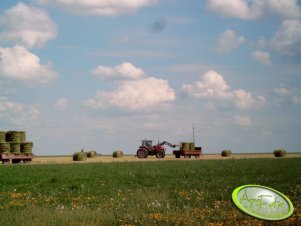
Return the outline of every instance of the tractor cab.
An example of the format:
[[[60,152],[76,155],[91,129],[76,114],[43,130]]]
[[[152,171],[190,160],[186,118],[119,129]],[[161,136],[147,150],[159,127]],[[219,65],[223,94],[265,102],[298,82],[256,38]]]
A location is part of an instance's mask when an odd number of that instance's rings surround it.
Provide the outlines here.
[[[146,147],[150,150],[152,150],[152,146],[153,148],[152,144],[152,140],[149,140],[146,139],[142,140],[142,144],[141,147]]]

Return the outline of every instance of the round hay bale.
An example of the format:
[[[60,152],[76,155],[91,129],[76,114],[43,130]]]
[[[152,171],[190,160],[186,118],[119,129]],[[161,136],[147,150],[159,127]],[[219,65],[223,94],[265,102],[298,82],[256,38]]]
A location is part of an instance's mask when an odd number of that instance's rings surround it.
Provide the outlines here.
[[[20,154],[21,153],[20,150],[21,150],[20,146],[21,146],[19,142],[10,142],[11,153],[16,154]]]
[[[11,148],[10,143],[6,142],[0,142],[0,153],[10,153]]]
[[[114,158],[119,158],[124,156],[123,152],[120,150],[116,150],[118,151],[114,151],[112,155]]]
[[[24,142],[20,144],[20,149],[21,153],[28,154],[32,154],[33,144],[33,142]]]
[[[6,140],[6,132],[2,131],[0,131],[0,142],[5,142]]]
[[[180,150],[189,150],[189,143],[187,142],[181,142],[180,145]]]
[[[276,151],[275,149],[273,153],[275,157],[285,157],[286,155],[286,150],[284,149],[276,149]]]
[[[26,142],[26,132],[24,131],[18,131],[19,133],[20,138],[20,142]]]
[[[97,155],[96,151],[88,151],[87,153],[87,157],[90,158],[95,158]]]
[[[87,154],[86,153],[81,151],[82,152],[77,152],[73,154],[73,161],[85,161],[87,158]]]
[[[228,157],[232,155],[232,151],[230,150],[224,150],[221,152],[221,156],[224,157]]]
[[[9,131],[7,132],[6,133],[6,141],[9,142],[20,142],[21,140],[20,136],[20,132],[18,131]]]
[[[195,143],[191,142],[190,144],[189,142],[189,150],[195,150]]]

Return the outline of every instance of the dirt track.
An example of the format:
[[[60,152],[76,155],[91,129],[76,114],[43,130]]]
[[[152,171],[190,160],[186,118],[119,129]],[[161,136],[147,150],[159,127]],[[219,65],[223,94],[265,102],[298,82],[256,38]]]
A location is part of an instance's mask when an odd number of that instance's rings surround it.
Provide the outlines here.
[[[45,157],[34,157],[32,163],[37,164],[46,164],[69,163],[90,163],[101,162],[105,163],[116,162],[131,162],[138,161],[136,162],[155,161],[164,161],[168,160],[179,161],[195,161],[199,160],[222,159],[231,159],[254,158],[275,158],[273,154],[259,154],[255,153],[257,154],[234,154],[230,157],[223,157],[222,158],[220,154],[205,154],[203,155],[199,158],[195,158],[193,157],[189,159],[188,158],[186,159],[182,157],[180,159],[176,159],[175,156],[171,155],[167,155],[164,159],[157,159],[156,157],[152,156],[149,157],[145,159],[140,159],[134,156],[126,156],[119,158],[114,158],[111,156],[98,156],[95,158],[89,158],[85,161],[79,162],[75,162],[72,160],[72,156],[65,156],[59,157],[61,156]],[[288,155],[284,158],[301,158],[301,153],[295,153],[293,154],[286,154]]]

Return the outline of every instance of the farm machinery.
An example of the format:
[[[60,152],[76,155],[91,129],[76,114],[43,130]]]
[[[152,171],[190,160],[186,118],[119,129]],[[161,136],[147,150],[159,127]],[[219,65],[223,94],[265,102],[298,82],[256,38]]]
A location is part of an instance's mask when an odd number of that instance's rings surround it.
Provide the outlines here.
[[[164,145],[167,145],[174,148],[178,145],[176,145],[172,144],[166,141],[164,141],[155,145],[152,144],[152,140],[149,140],[145,139],[143,140],[141,145],[137,151],[137,157],[140,158],[146,158],[150,155],[151,156],[155,155],[158,158],[164,158],[165,156],[165,150]]]
[[[165,156],[165,150],[164,145],[174,148],[178,146],[181,148],[178,150],[173,150],[173,154],[176,158],[180,158],[182,156],[185,158],[191,158],[191,156],[195,156],[193,157],[198,158],[201,156],[202,152],[202,147],[195,147],[194,143],[181,142],[180,145],[178,145],[172,144],[166,141],[161,142],[156,145],[153,145],[152,140],[150,140],[144,139],[136,154],[138,158],[148,158],[146,157],[155,155],[158,158],[164,158]]]
[[[178,146],[181,148],[178,150],[173,150],[173,154],[176,158],[180,158],[182,156],[185,158],[191,158],[191,156],[194,156],[195,158],[199,158],[202,153],[202,147],[195,147],[194,143],[181,142],[180,145],[178,145],[172,144],[166,141],[164,141],[155,145],[152,144],[152,140],[151,140],[146,139],[142,140],[142,143],[138,150],[136,154],[138,158],[146,158],[149,156],[154,156],[154,155],[158,158],[164,158],[165,156],[165,150],[164,145],[170,146],[170,147],[174,148]]]

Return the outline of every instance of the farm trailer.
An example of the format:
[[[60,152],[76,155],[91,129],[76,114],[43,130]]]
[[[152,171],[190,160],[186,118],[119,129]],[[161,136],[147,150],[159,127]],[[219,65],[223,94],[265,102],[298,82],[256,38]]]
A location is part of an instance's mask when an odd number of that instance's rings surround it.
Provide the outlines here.
[[[33,155],[31,154],[26,154],[22,153],[20,154],[4,153],[0,153],[0,162],[1,160],[3,164],[8,163],[22,163],[20,162],[26,163],[30,163],[32,161]]]
[[[174,154],[176,158],[181,158],[179,157],[184,156],[184,158],[191,158],[191,156],[194,156],[195,158],[199,158],[202,153],[202,148],[200,147],[196,147],[192,150],[174,150],[173,152],[173,156]]]

